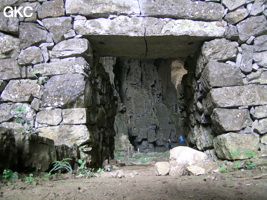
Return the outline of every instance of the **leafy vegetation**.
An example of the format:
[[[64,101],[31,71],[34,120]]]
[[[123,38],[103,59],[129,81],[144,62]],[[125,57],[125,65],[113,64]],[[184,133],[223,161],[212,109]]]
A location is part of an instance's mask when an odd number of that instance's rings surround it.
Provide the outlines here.
[[[12,181],[11,182],[16,179],[18,179],[18,173],[17,172],[13,172],[13,171],[9,169],[5,169],[3,172],[3,176],[2,176],[4,180],[8,181]]]
[[[55,161],[53,162],[54,166],[50,171],[49,174],[51,174],[53,172],[58,172],[60,173],[65,170],[71,173],[72,173],[72,168],[69,162],[67,162],[73,159],[70,158],[65,158],[61,161]]]
[[[31,174],[30,173],[28,177],[25,177],[25,181],[28,182],[30,182],[35,181],[35,180],[32,173]]]

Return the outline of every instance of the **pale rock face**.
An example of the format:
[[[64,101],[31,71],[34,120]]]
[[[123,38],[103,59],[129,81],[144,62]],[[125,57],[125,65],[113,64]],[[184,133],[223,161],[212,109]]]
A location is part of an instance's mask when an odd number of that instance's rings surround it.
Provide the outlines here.
[[[50,109],[48,110],[44,110],[37,113],[36,119],[36,123],[40,125],[37,126],[41,127],[43,125],[49,125],[54,126],[60,124],[60,123],[62,120],[62,113],[61,109]]]
[[[169,162],[157,162],[155,165],[156,174],[159,176],[163,176],[168,175],[168,174],[170,170],[170,166]]]
[[[11,58],[17,59],[15,58],[17,58],[20,50],[19,51],[19,46],[20,42],[19,39],[6,34],[0,33],[0,59]]]
[[[38,12],[38,17],[42,19],[44,18],[51,17],[63,16],[65,13],[64,5],[64,1],[62,0],[55,0],[51,1],[47,1],[45,2],[39,7]]]
[[[6,32],[8,32],[14,34],[18,34],[19,24],[19,19],[17,18],[11,17],[9,18],[5,17],[3,13],[1,11],[0,16],[0,30]]]
[[[0,62],[0,79],[4,80],[8,80],[12,79],[21,78],[21,74],[19,66],[17,60],[13,59],[1,59]]]
[[[24,50],[22,50],[18,58],[18,63],[21,65],[27,65],[36,64],[40,63],[44,61],[41,49],[37,47],[29,47]]]

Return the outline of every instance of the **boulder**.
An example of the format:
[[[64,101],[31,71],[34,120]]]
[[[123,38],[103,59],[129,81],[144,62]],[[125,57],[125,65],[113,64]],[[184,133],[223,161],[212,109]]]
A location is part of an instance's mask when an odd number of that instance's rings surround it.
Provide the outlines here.
[[[42,19],[44,18],[51,17],[56,17],[65,15],[64,1],[62,0],[54,0],[50,1],[47,1],[42,3],[38,10],[38,17]]]
[[[21,169],[28,169],[32,170],[35,169],[39,171],[45,171],[49,170],[50,167],[52,162],[57,160],[56,159],[56,151],[55,149],[53,140],[44,137],[38,136],[35,134],[20,134],[16,135],[16,141],[18,149],[19,161],[20,170]]]
[[[206,173],[204,172],[206,172],[204,168],[196,165],[189,165],[191,166],[187,166],[186,169],[191,176],[191,174],[194,175],[202,175]]]
[[[249,14],[247,9],[243,8],[242,9],[238,9],[232,12],[230,12],[226,15],[224,19],[229,23],[231,24],[235,24],[241,21],[246,18]]]
[[[64,144],[70,147],[71,147],[75,144],[79,144],[78,145],[85,141],[89,139],[90,135],[90,134],[87,127],[84,125],[60,125],[58,126],[44,127],[36,129],[38,130],[40,136],[49,138],[55,141],[55,145],[60,145]]]
[[[24,79],[22,80],[11,80],[8,84],[3,92],[2,91],[1,97],[4,101],[21,102],[28,102],[32,101],[32,97],[41,98],[42,93],[42,89],[40,85],[37,82],[37,80],[30,80]]]
[[[264,106],[259,106],[253,107],[250,109],[250,113],[254,119],[258,119],[267,118],[267,105],[262,105]]]
[[[44,61],[41,49],[37,47],[33,46],[34,47],[29,47],[21,51],[21,52],[18,58],[18,63],[21,65],[29,65],[36,64],[40,63]]]
[[[263,119],[257,120],[255,120],[252,125],[253,131],[259,134],[266,134],[267,132],[267,118]]]
[[[84,95],[85,85],[84,76],[79,74],[66,74],[64,75],[60,75],[54,76],[49,79],[44,86],[44,90],[42,100],[42,105],[45,107],[60,107],[64,108],[79,107],[84,107]]]
[[[231,10],[235,10],[237,8],[243,5],[248,1],[246,0],[222,0],[222,2],[231,12]]]
[[[231,65],[223,63],[216,62],[214,61],[210,61],[205,67],[201,75],[201,81],[204,87],[208,90],[214,87],[218,87],[233,86],[243,85],[243,80],[241,72],[239,68],[234,65]]]
[[[142,0],[141,2],[140,0],[141,15],[144,16],[149,16],[162,18],[191,19],[203,21],[221,21],[224,13],[224,9],[223,6],[217,3],[210,2],[210,3],[198,1],[196,2],[189,0],[168,0],[164,1],[158,0]]]
[[[20,50],[19,47],[20,42],[19,39],[9,35],[4,34],[0,32],[0,59],[11,58],[12,58],[16,59],[18,56]]]
[[[224,132],[238,131],[252,124],[252,122],[250,118],[249,111],[246,109],[231,109],[215,108],[212,113],[211,118],[213,123],[212,125],[216,135],[220,134]]]
[[[0,166],[0,171],[2,171],[5,169],[11,169],[13,170],[17,168],[18,159],[17,156],[17,149],[14,135],[11,129],[8,129],[0,127],[0,147],[1,145],[0,152],[0,161],[1,159]]]
[[[50,35],[49,37],[48,31],[39,25],[35,23],[21,23],[19,27],[19,31],[20,45],[21,49],[23,49],[27,47],[35,45],[37,46],[45,42],[52,42],[52,39]]]
[[[237,24],[238,31],[239,33],[239,37],[241,41],[245,41],[249,39],[252,36],[257,36],[267,31],[267,21],[265,17],[266,16],[254,16],[256,17],[251,17]]]
[[[62,110],[60,109],[49,109],[47,110],[43,110],[37,113],[36,118],[36,122],[39,128],[40,127],[43,125],[48,125],[52,126],[59,125],[62,121]]]
[[[71,109],[63,109],[62,112],[62,117],[63,119],[62,124],[86,124],[87,120],[87,109],[85,108],[75,108]]]
[[[5,80],[20,78],[21,78],[20,69],[19,65],[18,64],[17,60],[13,59],[0,59],[0,79]]]
[[[206,60],[213,61],[221,61],[232,60],[236,58],[237,54],[237,50],[238,44],[237,42],[233,42],[225,39],[217,39],[207,42],[206,41],[202,47],[202,53]]]
[[[263,67],[266,68],[267,68],[267,51],[262,51],[264,52],[254,53],[253,55],[253,59],[258,65]]]
[[[88,40],[84,38],[75,38],[73,39],[65,40],[61,42],[60,42],[56,45],[53,48],[50,52],[50,56],[53,58],[60,58],[76,56],[82,56],[90,59],[92,51],[90,44]]]
[[[53,18],[43,19],[42,21],[45,27],[52,35],[53,40],[56,44],[57,43],[61,41],[64,40],[64,34],[66,34],[71,28],[72,30],[72,18],[70,17],[61,17],[59,18]]]
[[[168,162],[157,162],[155,165],[156,175],[160,176],[164,176],[168,175],[168,174],[170,170],[170,163]]]
[[[184,174],[186,172],[185,167],[187,166],[199,164],[207,161],[207,155],[204,153],[193,149],[188,147],[182,146],[178,146],[180,147],[176,147],[170,150],[170,170],[169,174],[172,176],[180,176]]]
[[[214,140],[214,146],[217,156],[222,159],[232,160],[241,159],[245,159],[249,158],[251,153],[257,154],[259,147],[259,136],[256,134],[245,134],[231,133],[233,132],[225,134],[216,137]]]
[[[5,17],[3,13],[1,11],[0,14],[0,31],[6,32],[14,34],[18,35],[16,34],[18,34],[19,26],[19,19],[14,17]]]
[[[84,69],[90,68],[89,67],[89,65],[84,58],[80,57],[75,58],[74,56],[73,58],[69,58],[61,59],[60,61],[56,61],[48,63],[44,63],[35,65],[31,68],[28,68],[28,77],[35,77],[38,73],[38,75],[47,76],[59,75],[66,74],[72,74],[70,73],[76,74],[76,73],[80,74],[84,73]]]

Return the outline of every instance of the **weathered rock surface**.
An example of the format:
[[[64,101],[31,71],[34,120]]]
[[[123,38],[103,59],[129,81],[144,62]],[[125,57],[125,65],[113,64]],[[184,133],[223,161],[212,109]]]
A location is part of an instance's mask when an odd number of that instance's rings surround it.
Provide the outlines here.
[[[19,27],[19,33],[20,43],[20,47],[23,49],[30,46],[34,45],[38,45],[43,42],[52,42],[52,38],[51,37],[45,29],[39,25],[34,23],[21,23]]]
[[[201,81],[205,88],[209,90],[210,89],[214,87],[218,87],[231,86],[243,85],[243,81],[241,72],[239,68],[233,65],[226,64],[213,61],[210,61],[205,67],[202,73]]]
[[[170,170],[170,163],[168,162],[157,162],[155,165],[156,175],[161,176],[163,176],[168,175],[168,174]]]
[[[170,150],[170,170],[169,174],[172,176],[179,176],[183,175],[186,171],[185,170],[185,166],[187,166],[199,164],[207,161],[207,156],[205,153],[192,149],[188,147],[180,146],[181,147],[176,147]]]
[[[267,35],[261,35],[263,36],[256,37],[254,41],[254,46],[253,44],[254,51],[258,52],[262,51],[266,51],[267,49]]]
[[[12,79],[21,78],[21,75],[19,66],[17,62],[17,60],[13,59],[0,59],[0,79],[5,80]]]
[[[227,14],[224,19],[229,23],[231,24],[235,24],[241,21],[246,18],[249,14],[247,9],[243,8],[242,9],[238,9],[234,11]]]
[[[44,61],[41,49],[37,47],[29,47],[24,50],[22,50],[18,58],[18,63],[21,65],[27,65],[36,64],[40,63]]]
[[[40,3],[38,2],[25,2],[21,4],[20,5],[19,7],[22,7],[21,11],[22,10],[27,7],[31,7],[33,9],[28,9],[25,11],[28,16],[31,15],[31,17],[19,17],[20,21],[31,22],[36,22],[37,18],[38,19],[37,15],[37,11],[40,6]]]
[[[259,136],[255,134],[247,134],[227,133],[229,134],[224,134],[216,137],[214,140],[214,145],[217,156],[222,159],[234,160],[239,159],[245,159],[249,158],[249,154],[245,152],[251,152],[256,154],[258,152],[259,144]]]
[[[242,50],[242,58],[240,64],[240,66],[239,66],[242,71],[246,73],[250,73],[252,70],[253,54],[253,47],[245,44],[241,46]]]
[[[58,125],[60,126],[55,126],[38,128],[39,134],[40,136],[49,138],[55,141],[55,145],[60,145],[64,144],[70,147],[71,147],[75,144],[79,144],[89,139],[90,135],[88,129],[85,125]]]
[[[0,152],[0,158],[1,162],[0,163],[0,169],[1,171],[5,169],[16,169],[18,161],[17,154],[17,150],[15,142],[15,138],[13,132],[9,129],[7,129],[0,127],[0,147],[1,145]]]
[[[38,17],[42,19],[45,18],[50,17],[54,17],[61,16],[65,14],[64,3],[64,1],[62,0],[55,0],[51,1],[46,1],[39,7],[38,12]]]
[[[206,127],[202,125],[198,126],[195,126],[194,130],[194,134],[192,139],[195,141],[196,145],[199,150],[202,150],[213,147],[213,141],[214,135],[213,137],[212,131],[210,127]]]
[[[252,127],[254,131],[255,132],[259,134],[266,134],[267,132],[267,119],[265,118],[266,119],[255,120],[252,125]]]
[[[37,113],[36,118],[36,123],[39,124],[39,127],[43,125],[53,125],[51,126],[58,125],[62,120],[62,113],[61,109],[51,109],[47,110],[44,110]]]
[[[63,109],[62,112],[62,117],[63,119],[62,124],[86,124],[87,120],[87,109],[83,108],[76,108],[72,109]]]
[[[11,17],[9,18],[5,17],[3,13],[1,11],[0,14],[0,31],[8,32],[9,33],[18,34],[19,23],[19,19],[17,18]]]
[[[89,68],[89,65],[84,58],[80,57],[76,58],[74,57],[72,58],[68,58],[62,59],[59,61],[54,61],[54,62],[38,64],[31,68],[28,68],[28,76],[31,77],[35,77],[37,73],[38,74],[44,76],[49,76],[66,74],[75,73],[81,74],[85,71],[83,70]]]
[[[250,109],[250,113],[253,117],[255,119],[267,118],[267,105],[262,106],[253,107]]]
[[[253,60],[260,66],[267,68],[266,65],[267,67],[267,51],[263,51],[265,52],[254,53],[253,56]]]
[[[264,0],[257,0],[253,3],[250,14],[255,16],[256,15],[257,15],[264,11],[264,9],[266,6],[266,1]],[[265,3],[265,7],[264,5]]]
[[[192,166],[187,166],[186,169],[189,173],[189,174],[198,175],[202,175],[206,173],[204,172],[206,172],[204,168],[196,165],[190,165]]]
[[[0,32],[0,59],[11,58],[12,58],[16,59],[18,55],[20,50],[19,47],[20,42],[18,38],[13,37],[9,35],[4,34]]]
[[[46,29],[51,33],[52,33],[52,37],[54,42],[57,43],[63,40],[64,40],[64,34],[66,34],[71,28],[72,30],[72,18],[70,17],[62,17],[58,18],[50,18],[42,20],[43,23]]]
[[[252,122],[249,115],[249,111],[246,109],[227,109],[217,108],[215,109],[214,109],[212,114],[211,117],[213,124],[213,130],[214,128],[216,134],[220,134],[224,132],[227,132],[238,131],[250,125],[251,125]]]
[[[229,10],[233,10],[245,4],[247,0],[222,0],[222,2]]]
[[[67,57],[78,56],[91,57],[92,50],[88,40],[87,39],[79,38],[75,38],[73,39],[65,40],[57,44],[50,52],[51,57],[54,58],[63,58]]]
[[[245,41],[249,39],[250,36],[257,36],[267,31],[267,21],[265,17],[263,16],[254,16],[256,17],[251,17],[239,23],[237,26],[239,34],[239,37],[241,41]]]
[[[46,107],[60,107],[64,108],[77,107],[84,107],[84,93],[85,85],[84,76],[79,74],[66,74],[64,75],[59,75],[51,77],[44,86],[44,91],[42,99],[43,101],[43,106]]]
[[[35,97],[40,98],[42,93],[41,87],[42,86],[38,85],[37,80],[30,80],[24,79],[26,80],[11,80],[8,84],[3,92],[2,91],[1,97],[4,101],[21,102],[30,102],[34,96]]]
[[[50,167],[51,162],[55,161],[56,159],[56,151],[55,149],[53,140],[43,137],[38,136],[34,134],[22,134],[16,136],[16,142],[18,150],[19,160],[19,164],[21,169],[25,168],[32,169],[36,169],[42,171],[47,171]]]

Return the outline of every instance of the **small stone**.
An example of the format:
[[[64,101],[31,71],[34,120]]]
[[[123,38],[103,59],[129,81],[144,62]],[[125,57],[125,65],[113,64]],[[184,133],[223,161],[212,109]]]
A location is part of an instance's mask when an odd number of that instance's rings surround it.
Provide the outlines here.
[[[251,36],[246,42],[247,44],[251,44],[255,38],[255,36]]]
[[[18,58],[18,63],[21,65],[29,65],[36,64],[40,63],[44,61],[41,49],[37,47],[29,47],[24,50],[22,50]]]
[[[164,176],[168,175],[168,174],[170,170],[170,166],[169,162],[158,162],[155,164],[156,174],[159,176]]]
[[[264,10],[264,4],[266,4],[266,0],[257,0],[253,3],[250,14],[255,16],[263,12]]]

